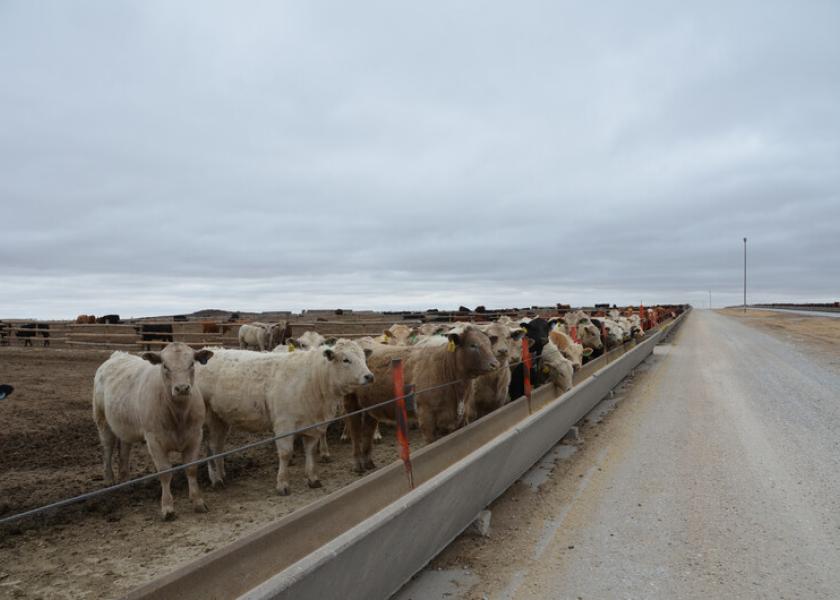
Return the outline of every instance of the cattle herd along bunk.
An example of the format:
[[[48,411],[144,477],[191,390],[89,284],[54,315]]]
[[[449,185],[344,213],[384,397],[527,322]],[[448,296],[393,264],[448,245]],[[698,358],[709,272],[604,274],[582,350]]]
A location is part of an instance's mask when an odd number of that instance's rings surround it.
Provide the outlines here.
[[[211,484],[221,486],[225,481],[224,442],[231,429],[273,434],[261,442],[276,444],[278,466],[275,488],[280,495],[289,494],[288,466],[295,437],[303,438],[306,481],[311,488],[321,486],[315,463],[316,448],[322,459],[330,457],[325,435],[328,425],[342,421],[353,445],[352,469],[361,474],[374,468],[370,450],[380,422],[392,424],[401,419],[395,407],[394,363],[400,363],[399,379],[410,396],[410,421],[418,426],[426,442],[431,442],[489,414],[538,385],[551,382],[560,394],[572,388],[575,371],[600,355],[628,342],[642,340],[648,329],[685,311],[683,305],[647,308],[572,310],[521,317],[508,314],[435,315],[432,321],[395,322],[375,336],[359,334],[383,322],[380,314],[356,322],[328,319],[305,322],[306,330],[294,321],[237,323],[236,335],[240,348],[234,350],[217,345],[201,348],[175,339],[178,323],[138,323],[140,336],[167,336],[163,339],[140,339],[141,344],[159,340],[162,350],[143,350],[139,356],[117,351],[97,369],[94,380],[93,413],[103,450],[104,480],[106,487],[114,482],[113,451],[119,446],[119,478],[128,481],[131,445],[144,442],[161,477],[161,516],[167,520],[176,512],[169,486],[174,470],[167,457],[171,451],[181,452],[189,484],[189,497],[195,511],[207,510],[195,475],[198,464],[207,463]],[[208,457],[200,460],[204,427]],[[315,329],[347,336],[329,338]],[[15,515],[0,520],[5,523],[25,515]],[[121,327],[123,323],[106,323],[105,327]]]

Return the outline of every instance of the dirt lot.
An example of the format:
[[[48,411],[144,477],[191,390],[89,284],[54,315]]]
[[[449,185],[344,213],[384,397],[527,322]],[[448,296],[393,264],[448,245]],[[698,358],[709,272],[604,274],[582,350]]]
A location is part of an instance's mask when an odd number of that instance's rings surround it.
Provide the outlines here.
[[[792,342],[815,358],[833,365],[840,365],[840,318],[817,316],[806,316],[798,314],[787,314],[782,312],[759,310],[749,310],[745,313],[742,309],[723,309],[715,312],[731,317],[736,317],[748,325],[764,331],[784,340]]]
[[[274,493],[276,455],[271,447],[256,449],[228,459],[230,478],[226,490],[210,490],[204,468],[201,481],[210,512],[202,515],[190,511],[183,474],[172,481],[178,517],[174,522],[160,522],[158,512],[159,485],[155,482],[59,511],[47,518],[25,521],[18,527],[0,529],[0,598],[114,598],[153,578],[252,531],[357,479],[351,471],[350,446],[337,441],[337,433],[331,436],[332,463],[319,465],[322,489],[309,489],[305,483],[301,456],[291,468],[292,495],[281,498]],[[0,404],[0,418],[5,426],[0,431],[0,517],[101,487],[101,452],[90,409],[94,371],[110,352],[35,348],[0,348],[0,379],[16,387],[14,394]],[[385,441],[375,448],[374,458],[380,466],[397,459],[392,430],[385,430]],[[132,455],[132,476],[153,472],[145,449],[137,445]],[[229,447],[257,438],[240,435],[231,436]],[[412,432],[412,447],[419,447],[423,442]]]

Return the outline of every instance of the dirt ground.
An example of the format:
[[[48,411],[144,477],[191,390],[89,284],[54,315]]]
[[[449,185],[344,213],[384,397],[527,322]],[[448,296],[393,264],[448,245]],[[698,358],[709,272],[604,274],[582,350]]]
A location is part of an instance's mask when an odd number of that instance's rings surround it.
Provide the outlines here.
[[[354,481],[358,476],[351,472],[351,448],[338,440],[338,431],[331,433],[332,463],[318,465],[323,488],[311,489],[306,486],[301,455],[291,468],[292,495],[285,497],[275,495],[276,455],[271,446],[252,450],[228,459],[230,477],[224,490],[210,490],[205,468],[201,470],[201,484],[210,513],[193,514],[186,497],[185,476],[176,476],[172,484],[179,518],[169,523],[159,519],[159,484],[155,481],[6,528],[0,528],[0,598],[95,599],[119,597],[135,587],[234,540]],[[16,392],[0,405],[0,517],[102,487],[100,442],[90,414],[94,370],[111,354],[106,351],[0,347],[0,380],[13,385]],[[381,467],[398,458],[392,429],[382,429],[385,440],[374,449],[374,459]],[[154,472],[146,450],[138,445],[132,454],[131,476]],[[230,437],[228,448],[260,437],[235,434]],[[412,448],[420,447],[423,441],[412,431]]]
[[[840,318],[819,316],[808,316],[797,314],[787,314],[782,312],[761,310],[749,310],[745,312],[741,309],[722,309],[715,312],[731,317],[737,318],[746,324],[771,334],[781,339],[795,343],[799,348],[808,351],[814,358],[835,365],[840,364]]]

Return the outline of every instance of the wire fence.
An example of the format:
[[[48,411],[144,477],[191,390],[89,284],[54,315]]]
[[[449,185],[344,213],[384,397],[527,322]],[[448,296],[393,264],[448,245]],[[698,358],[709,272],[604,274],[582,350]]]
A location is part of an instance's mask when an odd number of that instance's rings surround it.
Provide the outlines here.
[[[0,519],[0,526],[9,524],[24,519],[103,496],[146,482],[157,479],[162,475],[180,472],[195,466],[200,466],[215,460],[274,443],[281,439],[302,434],[314,429],[322,428],[354,416],[376,410],[395,403],[400,400],[408,400],[415,396],[445,388],[465,381],[458,379],[425,388],[347,413],[293,430],[280,433],[228,450],[132,479],[24,511]],[[526,359],[508,364],[508,368],[526,364]],[[530,358],[535,364],[541,356],[535,355]]]

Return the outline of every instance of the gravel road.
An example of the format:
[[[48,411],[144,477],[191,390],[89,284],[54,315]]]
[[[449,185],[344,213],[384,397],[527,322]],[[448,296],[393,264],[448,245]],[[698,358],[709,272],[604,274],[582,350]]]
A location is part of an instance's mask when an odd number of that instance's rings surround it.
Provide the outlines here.
[[[452,573],[445,597],[504,599],[559,598],[840,598],[840,368],[811,360],[803,346],[796,346],[717,313],[694,311],[670,345],[659,346],[644,373],[640,373],[615,412],[599,428],[598,440],[590,430],[580,451],[551,476],[555,481],[536,494],[520,483],[493,505],[494,531],[488,541],[462,536],[431,566],[430,572]],[[437,597],[422,592],[422,577],[415,581],[415,599]]]

